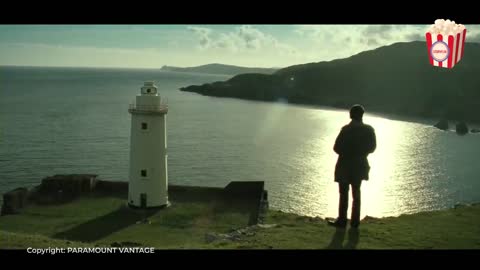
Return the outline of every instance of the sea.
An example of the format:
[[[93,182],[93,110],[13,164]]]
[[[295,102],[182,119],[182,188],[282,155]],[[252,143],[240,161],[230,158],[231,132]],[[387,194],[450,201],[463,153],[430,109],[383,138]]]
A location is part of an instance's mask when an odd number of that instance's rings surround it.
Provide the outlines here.
[[[127,113],[129,105],[134,101],[145,81],[155,81],[162,99],[169,107],[167,118],[169,183],[180,185],[225,187],[230,181],[264,181],[271,208],[307,216],[336,217],[338,207],[338,187],[333,178],[337,156],[333,149],[334,141],[342,126],[349,123],[348,111],[326,107],[289,104],[286,99],[275,102],[262,102],[205,96],[195,93],[179,91],[179,87],[228,80],[231,76],[194,73],[168,72],[157,69],[38,67],[0,66],[0,194],[18,187],[32,187],[39,184],[44,177],[60,174],[86,173],[97,174],[100,180],[128,181],[131,114]],[[480,134],[457,135],[454,131],[441,131],[432,126],[438,119],[408,119],[370,113],[367,107],[364,122],[374,127],[377,138],[377,150],[368,157],[371,166],[370,179],[362,183],[362,216],[386,217],[449,208],[461,204],[480,202]]]

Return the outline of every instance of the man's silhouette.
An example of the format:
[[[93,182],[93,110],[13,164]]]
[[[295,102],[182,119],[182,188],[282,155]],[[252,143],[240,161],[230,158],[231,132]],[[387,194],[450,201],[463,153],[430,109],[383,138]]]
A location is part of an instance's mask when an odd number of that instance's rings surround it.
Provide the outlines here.
[[[338,218],[334,221],[329,221],[329,224],[338,227],[346,227],[347,223],[347,214],[349,198],[349,187],[352,186],[352,196],[353,198],[351,220],[351,226],[355,228],[359,227],[360,221],[361,195],[360,188],[362,180],[368,180],[370,167],[368,161],[367,156],[376,149],[376,138],[374,129],[369,125],[363,123],[364,108],[360,105],[353,105],[350,110],[350,114],[351,122],[343,127],[335,141],[334,150],[339,156],[335,168],[335,182],[339,182],[339,193],[340,193]]]

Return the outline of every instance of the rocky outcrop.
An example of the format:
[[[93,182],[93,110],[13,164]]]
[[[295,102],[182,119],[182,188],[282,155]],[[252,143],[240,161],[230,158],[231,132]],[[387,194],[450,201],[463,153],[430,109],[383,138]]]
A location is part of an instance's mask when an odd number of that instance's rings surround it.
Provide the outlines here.
[[[40,187],[40,191],[45,193],[56,192],[60,190],[65,192],[76,193],[87,193],[93,191],[95,187],[96,183],[96,179],[97,175],[89,174],[72,174],[68,175],[56,175],[44,178],[41,183]]]
[[[34,193],[32,198],[35,202],[43,204],[63,202],[67,202],[72,200],[83,194],[90,193],[94,191],[97,181],[96,179],[97,175],[91,174],[71,174],[69,175],[55,175],[44,178]]]
[[[23,187],[21,187],[6,193],[3,196],[3,204],[1,210],[1,216],[6,215],[15,214],[19,213],[20,210],[27,205],[28,195],[28,189]]]
[[[435,127],[442,130],[448,130],[449,128],[449,124],[447,120],[443,119],[444,120],[441,120],[433,126]]]
[[[469,131],[467,124],[464,122],[460,122],[456,124],[456,132],[461,135],[467,134]]]
[[[259,229],[270,229],[278,226],[276,225],[278,224],[258,224],[251,226],[240,229],[232,229],[231,233],[223,234],[211,232],[205,234],[205,242],[207,243],[211,243],[217,241],[237,241],[241,240],[242,237],[254,236]]]

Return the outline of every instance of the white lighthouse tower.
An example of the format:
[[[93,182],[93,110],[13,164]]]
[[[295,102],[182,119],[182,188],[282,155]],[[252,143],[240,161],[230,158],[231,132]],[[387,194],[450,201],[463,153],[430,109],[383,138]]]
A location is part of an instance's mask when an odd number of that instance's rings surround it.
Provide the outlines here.
[[[168,110],[168,106],[164,104],[158,94],[158,90],[154,82],[145,82],[141,90],[141,94],[136,96],[136,102],[130,105],[129,112],[131,116],[130,166],[129,171],[129,185],[128,204],[133,207],[145,208],[166,206],[169,204],[168,199],[168,182],[167,159],[167,132],[166,119]]]

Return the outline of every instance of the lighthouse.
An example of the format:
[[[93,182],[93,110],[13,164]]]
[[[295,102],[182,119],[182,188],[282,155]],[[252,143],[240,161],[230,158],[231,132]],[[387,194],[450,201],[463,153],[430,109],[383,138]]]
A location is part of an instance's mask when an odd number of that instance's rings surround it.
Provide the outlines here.
[[[136,103],[130,104],[129,111],[131,119],[130,156],[128,201],[128,205],[132,207],[142,208],[163,207],[168,205],[168,184],[167,155],[167,127],[166,122],[168,107],[162,100],[158,93],[158,89],[154,82],[145,82],[141,88],[140,95],[136,95]]]

